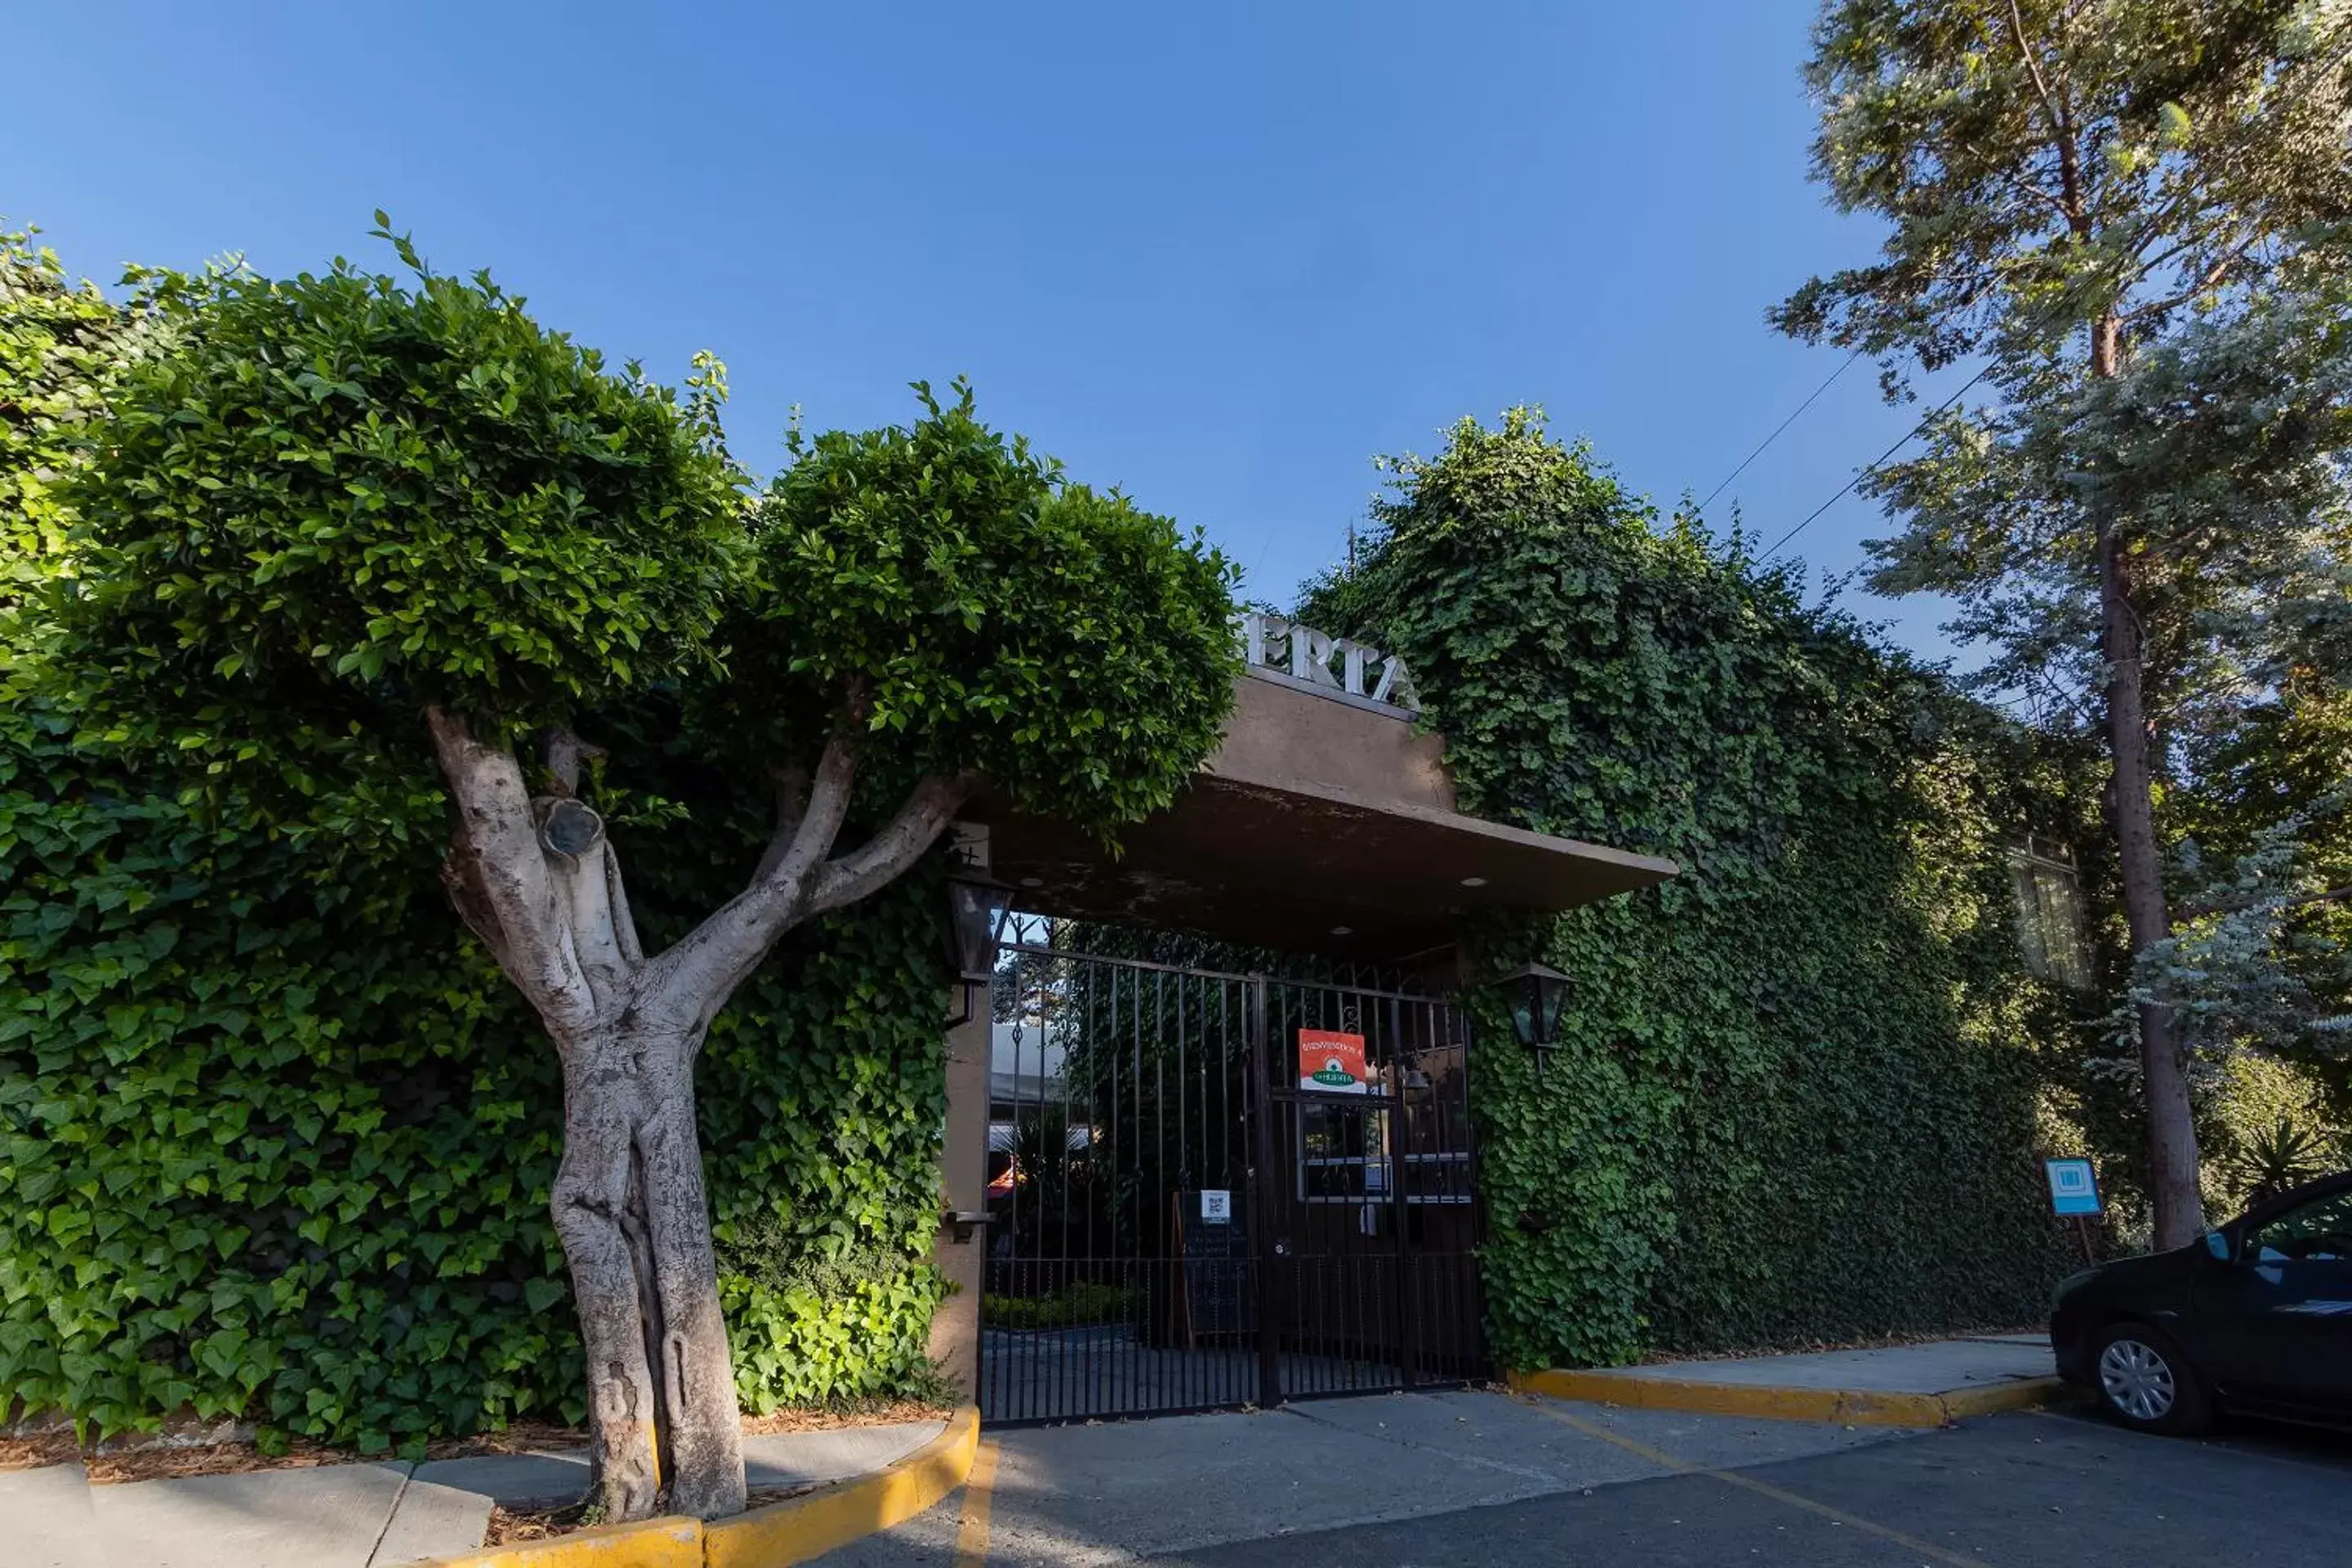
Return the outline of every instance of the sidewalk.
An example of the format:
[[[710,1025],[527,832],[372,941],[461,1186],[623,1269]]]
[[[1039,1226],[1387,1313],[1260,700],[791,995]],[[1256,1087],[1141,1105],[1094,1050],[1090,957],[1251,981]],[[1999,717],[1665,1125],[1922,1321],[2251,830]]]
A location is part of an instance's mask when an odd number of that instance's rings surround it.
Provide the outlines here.
[[[1269,1411],[996,1431],[961,1493],[813,1563],[812,1568],[2015,1568],[2019,1564],[2199,1568],[2257,1561],[2270,1568],[2344,1568],[2343,1499],[2352,1481],[2352,1439],[2291,1427],[2191,1443],[2141,1436],[2092,1416],[2014,1413],[1935,1429],[1719,1416],[1462,1391],[1312,1400]]]
[[[1222,1549],[1246,1561],[1268,1542],[1413,1520],[1441,1520],[1462,1546],[1454,1554],[1304,1553],[1315,1564],[1475,1562],[1512,1568],[1525,1559],[1503,1553],[1476,1556],[1492,1510],[1672,1478],[1685,1466],[1737,1468],[1928,1441],[1937,1434],[1785,1422],[1695,1417],[1459,1390],[1304,1400],[1272,1410],[996,1430],[988,1436],[995,1455],[958,1497],[818,1561],[821,1568],[934,1568],[984,1560],[990,1568],[1119,1568],[1139,1563],[1213,1561]],[[1647,1561],[1613,1542],[1578,1543],[1579,1561]]]
[[[0,1561],[21,1568],[382,1568],[479,1548],[495,1503],[520,1510],[559,1506],[578,1498],[587,1486],[584,1451],[550,1451],[432,1461],[354,1463],[90,1487],[79,1463],[0,1473]],[[934,1420],[746,1436],[742,1442],[752,1489],[804,1489],[886,1469],[939,1436],[947,1423]]]
[[[1905,1426],[1939,1426],[1968,1416],[2042,1404],[2061,1392],[2046,1335],[2033,1333],[1969,1337],[1874,1349],[1514,1374],[1513,1385],[1551,1397],[1704,1414]]]
[[[1899,1435],[1883,1428],[1941,1426],[1966,1416],[2043,1403],[2059,1390],[2042,1336],[2009,1335],[1858,1351],[1520,1374],[1511,1381],[1526,1393],[1618,1407],[1578,1415],[1485,1394],[1405,1395],[1312,1403],[1262,1415],[1181,1418],[1002,1434],[1003,1468],[991,1462],[1003,1543],[1066,1535],[1169,1550],[1243,1536],[1238,1521],[1271,1509],[1265,1531],[1335,1527],[1491,1504],[1672,1471],[1646,1446],[1664,1443],[1702,1465],[1748,1464]],[[586,1486],[583,1454],[537,1452],[425,1462],[358,1463],[89,1487],[79,1463],[0,1473],[0,1563],[22,1568],[380,1568],[478,1549],[495,1503],[528,1510],[569,1502]],[[745,1438],[753,1489],[805,1489],[889,1469],[942,1434],[946,1422],[919,1421]],[[950,1553],[968,1522],[951,1500],[867,1557],[853,1550],[843,1562],[894,1562],[908,1542]],[[1399,1445],[1416,1455],[1411,1488],[1366,1487],[1365,1478],[1397,1472]],[[1724,1424],[1678,1422],[1674,1413],[1739,1418]]]

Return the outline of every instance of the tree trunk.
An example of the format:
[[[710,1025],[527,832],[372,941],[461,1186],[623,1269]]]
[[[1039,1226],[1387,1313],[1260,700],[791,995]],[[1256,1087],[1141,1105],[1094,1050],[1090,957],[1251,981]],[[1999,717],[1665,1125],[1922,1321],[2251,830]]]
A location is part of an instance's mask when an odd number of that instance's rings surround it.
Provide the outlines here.
[[[652,960],[641,949],[618,859],[599,816],[578,798],[580,763],[595,750],[561,727],[547,741],[551,793],[534,796],[510,745],[477,739],[463,718],[435,707],[425,716],[456,814],[442,877],[457,909],[539,1015],[563,1059],[566,1142],[552,1196],[553,1218],[572,1279],[586,1362],[595,1500],[608,1521],[646,1518],[662,1508],[710,1519],[741,1511],[746,1493],[732,1369],[719,1300],[694,1111],[693,1061],[711,1018],[792,924],[855,901],[890,881],[930,848],[973,786],[966,775],[921,780],[889,822],[860,848],[833,856],[856,775],[856,753],[843,735],[828,740],[814,769],[779,766],[776,832],[749,886]],[[863,718],[864,684],[853,681],[844,694],[848,718]]]
[[[2130,946],[2135,959],[2170,934],[2161,858],[2155,832],[2149,735],[2143,689],[2142,626],[2132,599],[2131,570],[2109,519],[2099,522],[2096,548],[2104,649],[2107,669],[2107,721],[2112,757],[2113,813]],[[2158,1251],[2189,1245],[2204,1228],[2198,1145],[2184,1058],[2168,999],[2160,993],[2137,1008],[2148,1142],[2147,1185],[2154,1209],[2154,1245]],[[2092,367],[2095,375],[2110,378],[2121,371],[2120,323],[2110,315],[2094,328]]]
[[[741,1510],[746,1492],[731,1363],[716,1289],[716,1272],[695,1122],[692,1072],[697,1037],[631,1028],[622,1026],[558,1040],[566,1068],[565,1152],[553,1191],[553,1217],[571,1270],[586,1356],[594,1498],[607,1519],[644,1518],[660,1509],[711,1519]]]

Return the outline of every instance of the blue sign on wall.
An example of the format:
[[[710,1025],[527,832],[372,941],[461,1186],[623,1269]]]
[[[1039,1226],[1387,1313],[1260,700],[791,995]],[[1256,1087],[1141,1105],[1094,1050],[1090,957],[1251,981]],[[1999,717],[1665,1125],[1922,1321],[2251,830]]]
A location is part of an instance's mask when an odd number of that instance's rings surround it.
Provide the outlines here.
[[[2102,1207],[2091,1161],[2081,1159],[2054,1159],[2044,1162],[2054,1215],[2061,1216],[2100,1214]]]

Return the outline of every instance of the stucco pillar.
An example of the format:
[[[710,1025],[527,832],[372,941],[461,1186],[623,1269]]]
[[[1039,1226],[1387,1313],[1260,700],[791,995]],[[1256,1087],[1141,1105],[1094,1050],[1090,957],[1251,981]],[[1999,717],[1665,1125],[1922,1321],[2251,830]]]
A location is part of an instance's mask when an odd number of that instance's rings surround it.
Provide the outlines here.
[[[992,999],[983,986],[973,991],[971,1021],[950,1027],[945,1034],[946,1117],[940,1177],[942,1214],[976,1213],[984,1210],[992,1033]],[[929,1352],[967,1401],[976,1397],[982,1268],[988,1244],[988,1227],[977,1225],[960,1241],[954,1225],[943,1221],[934,1243],[933,1265],[949,1283],[950,1292],[934,1313]],[[970,864],[984,870],[988,866],[988,831],[985,826],[958,824],[954,842]],[[944,1016],[954,1017],[963,1009],[963,987],[951,978]]]

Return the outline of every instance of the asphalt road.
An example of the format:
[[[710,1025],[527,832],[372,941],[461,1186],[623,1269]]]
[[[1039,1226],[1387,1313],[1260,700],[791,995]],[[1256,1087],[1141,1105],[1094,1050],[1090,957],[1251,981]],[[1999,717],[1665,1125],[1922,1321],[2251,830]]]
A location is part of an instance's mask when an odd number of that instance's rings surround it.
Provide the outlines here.
[[[1454,1564],[1793,1565],[1940,1565],[1944,1568],[2340,1568],[2352,1562],[2352,1438],[2288,1429],[2240,1431],[2194,1444],[2126,1434],[2088,1416],[2024,1414],[1993,1417],[1918,1438],[1735,1470],[1683,1474],[1448,1515],[1232,1544],[1159,1558],[1168,1564],[1446,1568]]]
[[[2087,1414],[2020,1412],[1926,1433],[1734,1420],[1470,1394],[1322,1402],[1275,1413],[994,1433],[981,1483],[915,1521],[824,1560],[830,1568],[1097,1568],[1142,1562],[1194,1568],[1442,1568],[1475,1564],[1634,1568],[1737,1564],[1794,1568],[1923,1564],[1937,1568],[2346,1568],[2352,1563],[2352,1436],[2248,1424],[2200,1442],[2146,1437],[2118,1430]]]

